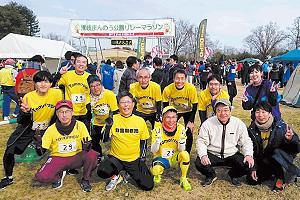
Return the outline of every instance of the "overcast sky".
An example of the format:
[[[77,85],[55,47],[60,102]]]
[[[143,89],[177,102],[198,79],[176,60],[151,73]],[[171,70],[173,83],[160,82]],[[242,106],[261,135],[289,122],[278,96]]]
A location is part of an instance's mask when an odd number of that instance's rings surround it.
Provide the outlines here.
[[[157,1],[143,0],[87,0],[83,1],[75,0],[17,0],[16,2],[23,4],[34,11],[38,18],[41,30],[41,34],[55,33],[67,38],[69,37],[68,28],[70,19],[118,20],[129,19],[147,19],[171,17],[177,20],[182,19],[198,26],[201,20],[207,18],[208,20],[207,30],[212,40],[218,40],[223,45],[239,48],[243,48],[243,39],[249,35],[251,30],[260,25],[265,25],[271,21],[277,23],[281,29],[285,30],[287,26],[291,26],[294,19],[300,15],[300,0],[208,0],[204,1],[200,0],[161,0]],[[11,1],[9,0],[0,0],[1,6]]]

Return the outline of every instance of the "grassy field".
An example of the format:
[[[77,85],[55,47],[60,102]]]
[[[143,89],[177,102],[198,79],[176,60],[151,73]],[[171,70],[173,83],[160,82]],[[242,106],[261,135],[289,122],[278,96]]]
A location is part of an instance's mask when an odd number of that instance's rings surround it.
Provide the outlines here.
[[[112,192],[108,192],[104,191],[106,181],[97,177],[96,173],[93,174],[93,178],[92,185],[94,190],[90,193],[85,193],[80,189],[79,183],[81,176],[68,176],[64,179],[64,183],[63,187],[57,190],[53,190],[50,186],[38,186],[32,183],[32,179],[39,168],[43,163],[45,159],[37,163],[24,163],[15,165],[14,177],[15,183],[12,185],[0,191],[0,199],[73,199],[154,199],[242,199],[286,199],[290,200],[295,199],[299,199],[300,194],[299,185],[295,184],[289,185],[284,192],[279,194],[273,193],[270,188],[274,182],[267,182],[263,185],[254,187],[246,185],[243,178],[243,183],[241,187],[237,188],[232,186],[229,182],[226,169],[217,169],[218,180],[211,186],[203,188],[200,183],[204,177],[195,169],[194,162],[196,155],[194,144],[191,156],[191,164],[188,176],[194,190],[187,192],[180,188],[179,184],[180,170],[175,168],[165,172],[162,183],[156,186],[152,192],[143,192],[129,184],[121,184]],[[293,125],[297,133],[300,133],[300,109],[293,108],[281,105],[281,110],[284,120],[288,123]],[[239,93],[235,100],[234,105],[233,116],[240,117],[248,126],[250,122],[249,117],[250,113],[241,109],[241,93],[244,89],[240,84],[238,88]],[[6,125],[0,127],[0,132],[1,136],[0,143],[0,157],[2,158],[4,152],[6,142],[9,136],[14,129],[16,125]],[[197,113],[196,121],[196,125],[199,126],[199,118]],[[151,153],[148,154],[148,163],[150,165]],[[300,165],[299,156],[296,161],[298,166]],[[1,160],[0,168],[3,169],[2,159]],[[197,134],[195,129],[194,142]]]

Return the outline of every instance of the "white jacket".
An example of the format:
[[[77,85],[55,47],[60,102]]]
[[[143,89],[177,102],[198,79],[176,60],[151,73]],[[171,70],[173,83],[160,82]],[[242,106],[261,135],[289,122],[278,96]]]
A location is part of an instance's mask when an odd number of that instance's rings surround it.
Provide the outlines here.
[[[226,125],[222,125],[215,115],[205,121],[201,127],[199,132],[197,141],[196,146],[199,158],[207,154],[207,152],[211,153],[221,158],[225,158],[233,155],[239,151],[245,156],[248,155],[253,156],[253,145],[248,133],[246,125],[239,119],[235,117],[231,116],[229,121]],[[222,141],[224,137],[224,143]],[[223,147],[223,153],[221,152]],[[225,133],[223,137],[223,132]]]

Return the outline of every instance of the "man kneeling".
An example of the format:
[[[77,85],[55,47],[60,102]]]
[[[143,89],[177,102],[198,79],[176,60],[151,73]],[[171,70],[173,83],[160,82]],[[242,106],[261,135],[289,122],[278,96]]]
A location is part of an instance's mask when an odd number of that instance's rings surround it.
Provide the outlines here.
[[[125,170],[142,190],[148,191],[153,189],[154,185],[152,176],[145,163],[147,144],[146,142],[149,137],[149,133],[144,119],[133,114],[132,113],[134,106],[134,99],[132,94],[125,91],[120,93],[117,99],[120,113],[113,115],[113,121],[109,131],[107,131],[107,124],[106,124],[104,136],[104,141],[106,141],[110,134],[111,137],[111,143],[110,152],[107,159],[100,163],[97,170],[97,174],[102,178],[111,178],[111,180],[106,187],[107,192],[108,191],[112,190],[121,182],[122,178],[119,174],[121,170]]]
[[[258,184],[274,175],[276,180],[273,189],[274,192],[279,192],[283,191],[285,184],[293,181],[296,176],[300,176],[300,169],[294,165],[293,161],[296,156],[296,154],[300,152],[299,136],[293,131],[291,127],[282,120],[277,120],[272,114],[272,108],[270,104],[265,102],[261,102],[254,107],[255,119],[248,129],[249,135],[254,143],[254,154],[255,164],[251,176],[248,176],[248,180],[250,184],[254,185]]]
[[[46,131],[42,138],[42,142],[41,147],[37,144],[37,148],[42,154],[48,148],[52,153],[46,162],[36,174],[36,180],[42,183],[52,183],[52,187],[56,189],[61,187],[63,182],[64,177],[66,174],[66,170],[79,168],[83,166],[83,177],[80,184],[81,187],[84,192],[90,192],[92,188],[89,182],[91,178],[91,171],[97,167],[97,152],[91,150],[91,139],[85,124],[73,118],[73,106],[71,101],[67,100],[61,100],[56,105],[56,114],[58,118],[55,124],[51,125]],[[39,143],[39,138],[35,136],[37,143]]]
[[[186,136],[185,129],[183,125],[177,123],[177,110],[172,106],[168,106],[163,109],[163,115],[162,124],[154,128],[152,132],[152,140],[151,151],[154,155],[153,165],[152,169],[152,173],[154,176],[154,183],[159,183],[161,180],[161,176],[163,173],[164,169],[168,169],[172,166],[178,164],[181,169],[181,173],[180,184],[184,190],[188,191],[192,189],[192,188],[186,177],[190,163],[190,157],[189,153],[185,150],[186,140]]]
[[[199,133],[196,145],[197,147],[198,156],[195,163],[197,170],[206,176],[203,186],[207,186],[213,183],[217,179],[213,166],[227,166],[232,167],[228,173],[231,179],[231,183],[236,186],[240,185],[238,178],[249,173],[254,164],[253,155],[253,144],[248,134],[246,125],[238,118],[231,116],[231,104],[229,100],[225,99],[220,99],[216,101],[214,108],[216,115],[206,120],[201,127]]]

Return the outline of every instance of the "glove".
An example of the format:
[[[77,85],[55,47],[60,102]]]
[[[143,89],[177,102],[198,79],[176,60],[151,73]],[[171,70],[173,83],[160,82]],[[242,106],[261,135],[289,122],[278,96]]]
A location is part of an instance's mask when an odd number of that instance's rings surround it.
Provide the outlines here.
[[[90,141],[89,142],[88,137],[87,137],[83,138],[83,140],[81,141],[82,145],[82,150],[88,152],[91,150],[92,145]]]
[[[160,130],[159,128],[156,132],[155,138],[156,138],[155,142],[159,144],[162,142],[162,135]]]
[[[105,127],[102,133],[103,137],[103,141],[104,143],[108,141],[109,137],[110,130],[113,124],[113,118],[109,117],[110,118],[105,119]]]

